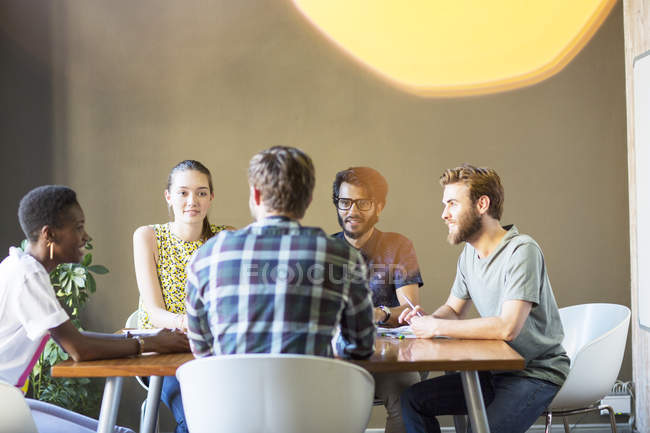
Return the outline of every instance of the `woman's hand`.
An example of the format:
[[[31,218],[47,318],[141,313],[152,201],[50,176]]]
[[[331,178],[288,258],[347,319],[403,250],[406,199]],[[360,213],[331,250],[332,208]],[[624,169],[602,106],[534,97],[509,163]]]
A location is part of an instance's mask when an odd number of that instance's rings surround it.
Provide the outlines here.
[[[185,352],[189,352],[190,350],[189,342],[186,334],[178,330],[163,329],[154,336],[143,338],[144,342],[143,352],[174,353]]]

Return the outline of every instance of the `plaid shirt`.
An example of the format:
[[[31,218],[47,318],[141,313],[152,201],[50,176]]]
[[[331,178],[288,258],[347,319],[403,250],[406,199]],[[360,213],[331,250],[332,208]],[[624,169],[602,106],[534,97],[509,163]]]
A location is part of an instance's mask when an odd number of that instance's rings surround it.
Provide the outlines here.
[[[358,358],[370,356],[373,352],[375,331],[371,297],[366,276],[366,267],[359,252],[341,241],[329,237],[319,228],[303,227],[297,222],[284,217],[269,217],[235,232],[223,231],[205,243],[190,261],[187,268],[187,294],[188,337],[195,357],[224,354],[247,353],[290,353],[332,356],[332,340],[340,327],[340,334],[337,344],[339,355]]]

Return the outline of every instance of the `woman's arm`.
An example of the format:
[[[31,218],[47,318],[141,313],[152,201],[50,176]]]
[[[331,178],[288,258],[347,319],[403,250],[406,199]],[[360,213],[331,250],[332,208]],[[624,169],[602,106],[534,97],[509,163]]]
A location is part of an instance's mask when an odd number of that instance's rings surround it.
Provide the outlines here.
[[[175,314],[167,311],[163,297],[157,271],[157,248],[156,248],[154,231],[151,226],[142,226],[135,231],[133,237],[134,259],[135,270],[137,283],[141,298],[150,320],[153,325],[157,327],[176,328],[187,328],[187,320],[186,315]]]
[[[140,344],[137,338],[133,338],[108,336],[108,338],[92,337],[84,335],[77,330],[69,319],[60,325],[49,330],[51,337],[76,361],[115,358],[140,354]],[[164,330],[154,336],[142,338],[143,343],[142,352],[153,352],[166,353],[189,352],[189,342],[183,333]]]

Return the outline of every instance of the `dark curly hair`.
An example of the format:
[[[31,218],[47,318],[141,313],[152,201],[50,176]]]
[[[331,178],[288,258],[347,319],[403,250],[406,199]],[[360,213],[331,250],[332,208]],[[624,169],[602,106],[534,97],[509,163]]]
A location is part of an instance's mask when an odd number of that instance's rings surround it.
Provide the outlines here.
[[[388,191],[388,184],[385,178],[375,169],[368,167],[351,167],[337,173],[333,185],[333,193],[332,198],[335,205],[337,203],[340,186],[343,182],[364,188],[374,201],[383,207],[386,202],[386,198]]]
[[[74,205],[78,205],[76,194],[73,190],[67,187],[59,185],[45,185],[33,189],[26,194],[20,201],[18,212],[19,223],[25,235],[30,242],[34,242],[38,240],[40,231],[43,226],[48,225],[59,228],[65,223],[68,209]]]

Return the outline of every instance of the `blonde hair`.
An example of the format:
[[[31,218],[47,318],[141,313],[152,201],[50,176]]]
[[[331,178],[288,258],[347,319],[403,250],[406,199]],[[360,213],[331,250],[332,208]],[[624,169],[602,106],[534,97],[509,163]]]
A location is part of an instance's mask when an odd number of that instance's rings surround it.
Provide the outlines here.
[[[462,183],[468,186],[472,203],[475,203],[482,196],[487,196],[490,200],[488,214],[499,221],[503,213],[504,191],[500,178],[494,169],[487,168],[476,167],[466,163],[458,167],[445,170],[440,178],[440,183],[443,187],[450,184],[458,183]]]

